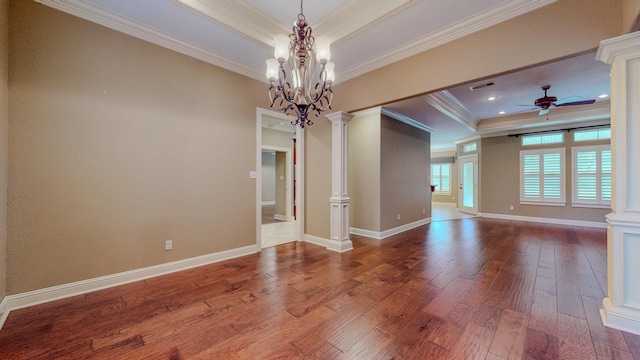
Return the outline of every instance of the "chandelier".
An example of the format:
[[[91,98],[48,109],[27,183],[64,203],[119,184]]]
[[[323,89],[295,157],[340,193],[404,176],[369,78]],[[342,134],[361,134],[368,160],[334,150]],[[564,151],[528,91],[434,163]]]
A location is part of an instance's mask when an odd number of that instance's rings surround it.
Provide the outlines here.
[[[275,46],[274,57],[267,60],[267,75],[270,85],[268,93],[271,103],[271,107],[288,114],[292,111],[296,113],[297,119],[291,122],[292,126],[298,125],[302,128],[313,123],[309,118],[310,114],[317,116],[323,111],[331,109],[332,93],[331,87],[335,78],[334,71],[334,63],[330,61],[330,39],[326,36],[320,36],[314,39],[311,28],[308,24],[303,13],[303,1],[301,0],[298,18],[293,27],[293,33],[288,35],[281,34],[274,37]]]

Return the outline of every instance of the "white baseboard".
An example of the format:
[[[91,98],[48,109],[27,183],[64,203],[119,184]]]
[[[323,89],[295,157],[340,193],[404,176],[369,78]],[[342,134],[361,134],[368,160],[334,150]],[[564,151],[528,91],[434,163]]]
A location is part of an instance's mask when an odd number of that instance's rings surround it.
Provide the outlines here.
[[[307,242],[311,243],[327,248],[329,247],[330,240],[323,238],[307,234],[305,234],[304,237],[304,241]]]
[[[602,321],[605,326],[615,329],[631,333],[636,335],[640,335],[640,313],[637,311],[632,311],[622,308],[614,307],[610,298],[605,298],[603,301],[603,307],[600,311]]]
[[[431,222],[431,218],[426,218],[394,228],[379,232],[351,227],[349,232],[352,234],[364,236],[376,239],[381,240],[386,238],[420,226],[428,224]]]
[[[601,222],[587,221],[576,220],[562,219],[551,218],[535,217],[512,215],[492,213],[478,213],[478,216],[488,218],[532,222],[576,226],[599,228],[607,229],[607,225],[605,221]]]
[[[0,304],[0,321],[4,321],[10,311],[87,293],[171,273],[256,253],[261,251],[256,244],[244,247],[210,254],[143,268],[80,281],[6,296]]]
[[[275,220],[282,221],[287,221],[287,217],[284,215],[279,214],[275,214],[274,217]]]
[[[0,303],[0,328],[1,330],[9,314],[8,306],[7,301],[7,297],[4,297]]]
[[[350,234],[358,235],[380,240],[381,238],[381,232],[372,231],[372,230],[363,229],[352,227],[350,227],[349,232],[350,230]]]

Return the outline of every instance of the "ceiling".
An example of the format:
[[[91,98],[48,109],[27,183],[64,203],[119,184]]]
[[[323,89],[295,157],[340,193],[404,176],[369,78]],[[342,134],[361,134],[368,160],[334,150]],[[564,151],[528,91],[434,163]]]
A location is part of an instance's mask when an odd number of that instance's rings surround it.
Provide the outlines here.
[[[608,99],[599,99],[599,95],[609,93],[609,66],[595,61],[595,54],[591,53],[491,78],[479,80],[434,93],[383,106],[382,110],[385,114],[432,131],[432,150],[451,149],[459,141],[475,137],[536,130],[587,122],[609,121]],[[273,56],[273,36],[280,33],[290,33],[292,24],[300,11],[300,1],[294,0],[34,0],[60,10],[233,71],[265,82],[266,59]],[[332,59],[336,64],[336,82],[344,81],[552,3],[557,0],[307,0],[304,4],[304,13],[315,34],[328,35],[332,40]],[[539,117],[533,101],[543,96],[542,85],[552,85],[548,95],[561,99],[571,96],[598,100],[592,105],[552,108],[548,115]],[[471,91],[468,87],[487,83],[494,85]],[[489,96],[495,96],[496,100],[488,101]]]

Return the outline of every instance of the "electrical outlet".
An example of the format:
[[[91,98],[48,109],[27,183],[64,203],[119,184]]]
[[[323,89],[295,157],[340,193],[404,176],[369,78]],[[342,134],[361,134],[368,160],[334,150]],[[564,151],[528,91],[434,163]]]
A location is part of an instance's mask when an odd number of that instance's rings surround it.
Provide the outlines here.
[[[397,219],[398,220],[400,220],[400,215],[398,212]]]
[[[172,240],[166,240],[165,243],[165,250],[172,250]]]
[[[423,214],[427,213],[426,212],[425,208],[423,208],[422,211]]]
[[[510,205],[510,210],[514,210],[514,206],[512,205]]]

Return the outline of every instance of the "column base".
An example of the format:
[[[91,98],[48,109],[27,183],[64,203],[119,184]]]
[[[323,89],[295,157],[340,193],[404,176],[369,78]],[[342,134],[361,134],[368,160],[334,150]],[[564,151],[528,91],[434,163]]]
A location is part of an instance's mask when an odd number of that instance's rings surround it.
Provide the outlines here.
[[[605,298],[603,301],[603,309],[600,309],[600,314],[602,319],[603,325],[615,329],[638,335],[640,335],[640,311],[619,307],[615,307],[612,303],[610,298]]]
[[[335,241],[331,240],[333,241],[329,241],[327,248],[329,250],[337,252],[346,252],[352,250],[353,250],[353,244],[351,240]]]
[[[349,208],[350,198],[345,196],[346,197],[333,197],[330,199],[331,215],[331,235],[328,247],[327,248],[334,251],[341,252],[352,250],[353,246],[352,242],[349,238],[350,235],[349,230]]]

